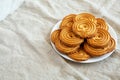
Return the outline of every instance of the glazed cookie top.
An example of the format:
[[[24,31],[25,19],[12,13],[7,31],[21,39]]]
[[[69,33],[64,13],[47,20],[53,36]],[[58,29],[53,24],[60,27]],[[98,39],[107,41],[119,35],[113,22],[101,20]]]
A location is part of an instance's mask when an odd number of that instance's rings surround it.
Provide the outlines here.
[[[51,40],[54,44],[55,42],[59,36],[61,30],[59,29],[54,31],[53,31],[51,35]]]
[[[97,18],[96,21],[97,19],[97,25],[96,26],[97,28],[101,28],[107,30],[108,30],[108,27],[105,21],[101,18]]]
[[[75,52],[79,47],[79,45],[72,47],[68,46],[63,43],[58,39],[57,39],[55,43],[55,45],[58,50],[59,51],[63,53],[64,54],[69,54]]]
[[[74,21],[78,21],[85,20],[91,21],[95,23],[96,23],[96,19],[95,16],[91,15],[93,14],[87,13],[80,13],[82,14],[78,14],[74,19]]]
[[[72,32],[70,28],[65,28],[61,30],[60,35],[60,40],[64,43],[69,46],[74,46],[79,45],[85,40],[80,38],[81,37],[78,37]]]
[[[95,35],[97,31],[96,26],[96,24],[88,20],[79,20],[81,21],[74,22],[73,26],[72,27],[73,32],[77,35],[78,35],[82,38],[89,38]]]
[[[103,47],[107,45],[108,45],[109,42],[111,37],[110,36],[109,32],[103,29],[99,28],[97,31],[97,34],[93,37],[89,39],[87,39],[87,43],[94,47]]]
[[[67,55],[69,56],[69,57],[78,61],[82,61],[86,60],[90,58],[90,54],[89,56],[83,49],[79,49],[73,53]]]
[[[60,29],[62,29],[66,27],[72,27],[73,23],[74,23],[73,20],[75,18],[76,14],[70,14],[66,16],[65,15],[65,19],[64,17],[60,25]]]

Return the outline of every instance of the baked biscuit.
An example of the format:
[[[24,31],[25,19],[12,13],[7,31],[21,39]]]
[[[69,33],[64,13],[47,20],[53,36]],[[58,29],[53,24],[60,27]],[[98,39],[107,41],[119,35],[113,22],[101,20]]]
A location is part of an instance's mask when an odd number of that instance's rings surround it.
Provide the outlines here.
[[[55,41],[55,46],[57,50],[64,54],[67,54],[75,52],[79,47],[79,45],[72,47],[68,46],[63,43],[58,39]]]
[[[51,35],[51,40],[54,44],[56,40],[59,36],[59,34],[61,30],[60,29],[56,29],[58,30],[53,31]]]
[[[115,40],[112,38],[111,38],[109,43],[108,46],[108,51],[106,52],[110,52],[114,50],[116,45]]]
[[[67,15],[62,21],[60,25],[60,29],[62,29],[66,27],[72,27],[73,23],[74,23],[73,20],[75,18],[76,14],[69,14],[71,15]]]
[[[96,19],[97,21],[96,27],[99,28],[101,28],[107,30],[108,30],[108,27],[105,21],[101,18],[98,18]]]
[[[96,23],[96,20],[95,16],[91,15],[93,14],[86,13],[82,13],[80,14],[79,14],[74,18],[74,22],[75,21],[88,20],[93,22]]]
[[[90,45],[94,47],[103,47],[107,46],[107,45],[109,42],[111,37],[110,36],[109,32],[103,29],[99,28],[97,31],[97,33],[94,37],[87,39],[87,43]]]
[[[107,53],[107,49],[109,48],[106,47],[98,48],[90,46],[88,43],[84,43],[84,49],[87,53],[93,57],[98,56],[99,56],[103,55]]]
[[[82,38],[76,36],[72,31],[70,28],[65,28],[61,30],[60,35],[60,40],[65,44],[69,46],[73,46],[80,45],[84,40],[85,39],[80,39]]]
[[[80,61],[84,61],[89,59],[90,57],[91,56],[87,54],[84,50],[80,49],[81,50],[77,50],[76,52],[69,54],[68,55],[69,57],[75,60]]]
[[[96,34],[97,30],[96,28],[96,24],[88,20],[81,19],[81,21],[74,22],[73,26],[72,27],[73,32],[77,35],[78,35],[82,38],[88,38],[92,37]]]

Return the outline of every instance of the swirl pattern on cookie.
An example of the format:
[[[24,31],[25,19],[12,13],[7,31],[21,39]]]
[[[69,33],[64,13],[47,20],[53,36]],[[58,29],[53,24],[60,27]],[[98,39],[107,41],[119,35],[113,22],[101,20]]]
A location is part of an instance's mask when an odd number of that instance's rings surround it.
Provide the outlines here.
[[[87,43],[92,46],[95,47],[102,47],[106,46],[109,42],[110,40],[110,36],[109,32],[103,29],[99,28],[96,35],[93,37],[89,39],[87,39]]]
[[[61,30],[59,29],[54,31],[53,31],[51,35],[51,40],[54,44],[56,40],[59,36]]]
[[[92,14],[86,13],[80,13],[82,14],[78,14],[74,19],[74,21],[75,21],[88,20],[96,23],[95,15],[94,17]]]
[[[62,21],[60,25],[60,29],[62,29],[66,27],[72,27],[73,23],[74,23],[73,20],[75,18],[76,14],[69,14],[71,15],[67,15]]]
[[[90,55],[94,57],[96,56],[100,56],[106,54],[107,52],[108,47],[107,49],[107,47],[99,48],[93,47],[88,44],[89,43],[84,43],[84,50]]]
[[[101,28],[107,30],[108,30],[108,27],[104,20],[102,18],[98,18],[96,19],[97,21],[97,25],[96,26],[97,28]]]
[[[80,61],[88,60],[90,57],[84,50],[80,49],[81,50],[77,50],[76,52],[69,54],[68,55],[69,57],[75,60]]]
[[[82,21],[74,22],[74,23],[72,27],[73,32],[77,35],[78,35],[82,38],[89,38],[95,35],[97,31],[96,26],[96,24],[90,21],[86,20],[80,20]]]
[[[74,46],[79,45],[85,40],[80,38],[81,37],[78,37],[72,32],[70,28],[65,28],[61,30],[60,35],[60,40],[64,43],[69,46]]]
[[[79,47],[79,45],[72,47],[68,46],[64,44],[58,39],[57,39],[55,43],[56,49],[59,51],[64,54],[67,54],[75,52]]]
[[[115,40],[112,38],[111,38],[109,43],[108,46],[108,52],[110,52],[114,50],[116,45]]]

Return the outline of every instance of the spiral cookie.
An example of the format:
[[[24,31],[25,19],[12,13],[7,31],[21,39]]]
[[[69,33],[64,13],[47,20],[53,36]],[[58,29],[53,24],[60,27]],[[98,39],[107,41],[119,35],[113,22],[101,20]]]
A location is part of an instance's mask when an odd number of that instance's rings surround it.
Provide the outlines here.
[[[92,14],[86,13],[80,13],[82,14],[78,14],[74,19],[74,21],[75,21],[88,20],[96,23],[96,19],[95,18]]]
[[[107,30],[108,30],[108,27],[104,20],[100,18],[95,19],[97,20],[97,25],[96,26],[97,28],[101,28]]]
[[[68,55],[69,57],[75,60],[79,61],[83,61],[89,59],[90,57],[84,50],[80,49],[81,50],[77,50],[76,52],[69,54]]]
[[[77,35],[78,35],[82,38],[89,38],[95,35],[97,31],[96,26],[96,24],[90,21],[86,20],[82,20],[80,21],[74,22],[73,26],[72,27],[73,32]]]
[[[59,36],[59,34],[61,30],[59,29],[54,31],[53,31],[51,35],[51,40],[54,44],[56,40]]]
[[[96,56],[100,56],[106,54],[107,52],[108,47],[107,49],[107,47],[99,48],[93,47],[88,44],[89,43],[84,43],[84,50],[90,55],[94,57]]]
[[[79,45],[85,40],[78,37],[76,37],[76,35],[72,32],[70,28],[65,28],[61,30],[63,31],[60,32],[60,40],[64,43],[69,46],[74,46]]]
[[[112,38],[111,38],[109,43],[108,46],[108,52],[110,52],[114,50],[116,45],[115,42],[116,41]]]
[[[76,15],[75,14],[71,14],[67,16],[62,20],[60,27],[60,29],[62,29],[66,27],[72,27],[73,23],[74,23],[73,20],[74,19]]]
[[[102,47],[106,46],[109,42],[110,40],[110,36],[109,32],[103,29],[99,28],[96,35],[93,37],[89,39],[87,39],[87,43],[92,46],[95,47]]]
[[[58,39],[57,39],[55,43],[55,45],[58,51],[59,51],[64,54],[67,54],[75,52],[79,47],[79,45],[72,47],[70,47],[64,44]]]

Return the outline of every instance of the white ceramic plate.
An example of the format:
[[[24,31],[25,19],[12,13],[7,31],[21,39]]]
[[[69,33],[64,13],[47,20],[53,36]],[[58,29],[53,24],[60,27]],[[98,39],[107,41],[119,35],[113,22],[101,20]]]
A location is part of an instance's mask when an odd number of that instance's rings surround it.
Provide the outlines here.
[[[114,50],[111,52],[106,54],[99,57],[91,58],[85,61],[77,61],[72,59],[66,55],[63,54],[58,51],[55,46],[52,42],[51,40],[51,44],[53,48],[56,52],[58,54],[64,58],[71,61],[81,63],[88,63],[97,62],[102,60],[110,56],[114,51]],[[112,37],[112,39],[113,37],[116,42],[116,47],[117,45],[117,36],[115,32],[112,27],[108,24],[109,28],[109,32]],[[51,33],[55,30],[58,29],[61,22],[60,20],[53,28],[51,32]],[[51,35],[52,34],[50,34],[50,35]]]

